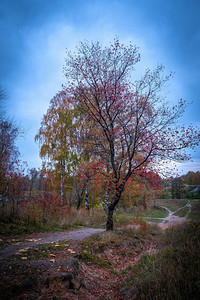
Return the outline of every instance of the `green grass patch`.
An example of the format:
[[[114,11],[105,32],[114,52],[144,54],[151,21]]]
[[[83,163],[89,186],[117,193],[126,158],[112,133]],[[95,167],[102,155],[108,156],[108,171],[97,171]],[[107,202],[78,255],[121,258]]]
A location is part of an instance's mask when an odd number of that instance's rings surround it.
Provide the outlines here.
[[[175,216],[184,217],[186,216],[189,211],[189,207],[185,207],[181,209],[174,214]]]
[[[114,223],[115,227],[119,226],[120,225],[124,225],[124,226],[128,225],[132,223],[138,224],[142,221],[139,219],[143,219],[147,218],[149,219],[164,218],[168,216],[168,212],[163,208],[157,209],[150,207],[151,208],[144,210],[145,209],[141,209],[141,211],[138,215],[138,213],[130,212],[117,212],[115,216],[114,217]],[[158,222],[160,222],[159,220]]]
[[[156,205],[163,206],[164,206],[174,212],[175,211],[180,208],[186,205],[188,201],[189,200],[183,199],[157,199],[156,201]]]
[[[164,218],[168,216],[168,211],[166,211],[166,210],[162,208],[158,209],[157,209],[152,208],[148,209],[142,212],[140,216],[144,218]]]
[[[89,251],[84,250],[82,253],[82,258],[83,260],[103,268],[107,268],[111,266],[111,263],[109,261],[105,260],[102,259],[95,255],[88,252]]]

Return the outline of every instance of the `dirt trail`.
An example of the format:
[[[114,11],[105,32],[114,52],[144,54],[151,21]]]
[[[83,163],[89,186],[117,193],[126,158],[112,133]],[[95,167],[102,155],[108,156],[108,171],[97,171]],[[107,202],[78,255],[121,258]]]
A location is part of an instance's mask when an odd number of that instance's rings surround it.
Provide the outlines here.
[[[39,244],[49,243],[54,242],[56,242],[60,240],[72,240],[76,242],[80,241],[96,233],[101,232],[106,230],[102,229],[84,228],[86,229],[83,229],[63,232],[47,233],[38,233],[27,236],[24,238],[25,242],[13,244],[8,246],[1,250],[0,251],[0,260],[1,260],[9,256],[14,254],[21,249],[34,247],[35,246]]]
[[[161,220],[163,221],[158,224],[161,228],[165,229],[169,227],[170,226],[177,225],[181,224],[185,222],[191,210],[191,205],[189,201],[187,204],[182,207],[181,207],[175,211],[174,212],[167,208],[168,207],[162,206],[160,206],[167,210],[169,214],[167,214],[169,215],[165,218]],[[177,212],[185,208],[185,207],[189,207],[189,209],[187,213],[184,217],[180,217],[175,215]]]

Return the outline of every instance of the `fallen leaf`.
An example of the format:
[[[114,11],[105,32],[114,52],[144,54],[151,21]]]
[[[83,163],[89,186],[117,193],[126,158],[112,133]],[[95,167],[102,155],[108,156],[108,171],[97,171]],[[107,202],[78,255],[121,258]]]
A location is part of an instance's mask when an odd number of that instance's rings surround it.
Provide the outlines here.
[[[18,252],[27,252],[27,249],[19,249]]]
[[[56,255],[54,254],[50,254],[51,257],[56,257]]]
[[[50,262],[55,263],[55,259],[51,259]]]
[[[14,245],[19,245],[23,243],[21,242],[17,242],[13,243],[10,244]]]
[[[76,253],[74,250],[70,249],[68,249],[69,252],[73,254]]]
[[[27,260],[27,257],[21,257],[22,260]]]

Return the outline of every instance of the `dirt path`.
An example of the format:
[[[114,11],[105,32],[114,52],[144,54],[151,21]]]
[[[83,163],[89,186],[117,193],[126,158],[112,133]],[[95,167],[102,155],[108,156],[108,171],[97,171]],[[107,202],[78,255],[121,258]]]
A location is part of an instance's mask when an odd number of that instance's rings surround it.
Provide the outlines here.
[[[187,204],[182,207],[181,207],[175,211],[174,212],[167,208],[168,207],[160,206],[167,210],[169,214],[168,215],[167,217],[162,219],[162,223],[161,221],[158,225],[162,228],[165,229],[169,227],[170,226],[177,225],[181,224],[185,222],[191,210],[191,204],[188,202]],[[185,207],[189,207],[189,209],[187,213],[184,217],[180,217],[175,215],[177,212],[185,208]]]
[[[85,229],[61,232],[49,233],[38,233],[30,235],[25,237],[23,242],[14,243],[8,246],[1,250],[0,251],[0,260],[1,260],[9,256],[14,254],[21,249],[34,247],[39,244],[49,243],[54,242],[56,242],[60,240],[72,240],[76,242],[80,241],[96,233],[104,231],[104,229],[85,228]]]

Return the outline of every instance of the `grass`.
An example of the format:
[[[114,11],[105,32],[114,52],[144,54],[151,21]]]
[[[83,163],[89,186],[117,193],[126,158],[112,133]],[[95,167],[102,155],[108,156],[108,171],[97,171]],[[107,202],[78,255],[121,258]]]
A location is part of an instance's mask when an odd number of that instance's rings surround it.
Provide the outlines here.
[[[150,209],[145,211],[141,213],[141,217],[146,218],[164,218],[168,216],[168,212],[164,209],[160,209],[150,208]]]
[[[173,211],[173,212],[187,204],[188,200],[184,199],[157,199],[156,202],[157,205],[164,206],[166,207],[172,211]]]
[[[102,232],[91,236],[79,243],[78,248],[74,249],[79,260],[81,273],[90,283],[90,288],[87,292],[99,288],[104,292],[105,286],[107,283],[111,289],[115,288],[118,292],[116,299],[181,299],[199,299],[200,289],[200,275],[199,271],[200,255],[199,251],[200,243],[200,222],[192,221],[180,226],[170,228],[163,231],[158,225],[150,225],[140,220],[139,227],[134,227],[128,228],[124,226],[110,232]],[[60,241],[56,243],[42,244],[30,249],[15,256],[16,259],[37,260],[41,259],[48,260],[54,259],[64,261],[72,255],[69,249],[71,241]],[[193,201],[192,208],[196,211],[200,202]],[[98,299],[112,299],[111,291],[109,295]],[[155,246],[156,251],[152,252],[152,246]],[[110,283],[113,278],[114,284]],[[62,296],[58,297],[58,299],[62,299]],[[79,298],[79,290],[77,295]]]
[[[17,251],[16,254],[12,255],[5,259],[6,261],[19,260],[32,260],[30,261],[36,260],[45,259],[47,258],[52,259],[56,256],[55,253],[65,250],[69,248],[70,241],[61,241],[54,243],[38,244],[37,246],[30,248],[24,248]]]
[[[27,221],[27,215],[21,216],[17,215],[11,218],[5,215],[0,221],[0,236],[14,236],[22,234],[30,234],[36,232],[54,232],[87,227],[92,227],[105,228],[106,218],[102,211],[98,210],[92,210],[89,215],[86,210],[82,209],[78,211],[74,209],[70,209],[72,211],[64,213],[60,216],[55,213],[55,216],[50,215],[44,220],[34,219],[30,219]]]
[[[0,224],[0,236],[16,236],[22,234],[30,234],[36,232],[51,232],[82,228],[87,227],[92,227],[105,228],[106,220],[106,216],[101,209],[92,209],[89,215],[86,210],[82,209],[78,211],[73,208],[69,211],[66,207],[60,208],[59,206],[58,213],[56,207],[53,211],[45,211],[45,218],[39,217],[28,216],[24,210],[20,206],[14,217],[10,217],[9,205],[1,215]],[[156,209],[155,207],[151,207],[145,210],[140,207],[134,211],[125,211],[118,209],[114,214],[114,224],[115,228],[123,225],[136,224],[138,223],[138,218],[143,219],[147,218],[154,222],[158,222],[157,218],[165,218],[169,213],[163,209]],[[162,200],[158,199],[155,204],[165,206],[171,210],[174,211],[183,206],[187,203],[187,200],[177,199],[168,200],[166,199]],[[199,217],[200,211],[198,204],[195,200],[191,200],[192,205],[193,207],[190,216],[193,219]],[[177,215],[183,216],[186,212],[182,209]]]
[[[175,216],[184,217],[186,216],[189,211],[189,207],[183,207],[185,208],[181,209],[174,214]]]
[[[158,209],[151,207],[145,210],[141,208],[139,214],[137,213],[127,211],[123,212],[121,211],[117,212],[114,218],[115,224],[116,227],[120,225],[128,225],[132,223],[133,224],[138,224],[138,222],[142,222],[143,219],[153,219],[150,221],[155,221],[156,219],[160,219],[164,218],[168,216],[168,212],[164,209],[162,208]]]
[[[121,290],[124,297],[132,299],[130,295],[134,294],[135,299],[199,299],[200,289],[200,284],[199,286],[200,278],[199,268],[200,256],[199,250],[200,244],[200,223],[191,223],[186,225],[174,227],[166,231],[165,238],[165,247],[155,255],[143,255],[140,262],[128,268],[126,272],[124,270],[125,275]]]
[[[111,266],[111,262],[110,262],[106,260],[102,259],[96,255],[90,253],[86,250],[85,249],[82,253],[82,260],[93,264],[100,267],[105,268],[107,268]]]
[[[200,200],[193,200],[189,203],[191,203],[191,212],[189,214],[188,218],[191,220],[200,220]]]

